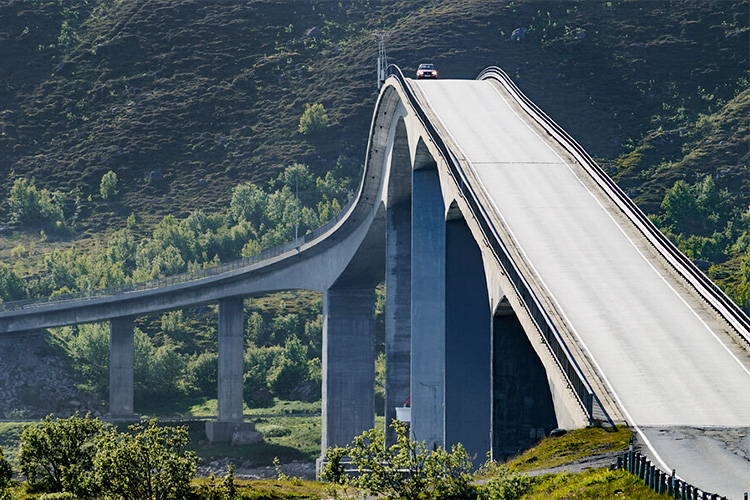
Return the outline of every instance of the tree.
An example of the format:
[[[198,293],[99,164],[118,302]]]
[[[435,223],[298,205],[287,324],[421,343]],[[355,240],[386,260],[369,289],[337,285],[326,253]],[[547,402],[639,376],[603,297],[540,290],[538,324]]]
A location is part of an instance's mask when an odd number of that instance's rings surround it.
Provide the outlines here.
[[[33,179],[18,178],[14,182],[10,192],[9,200],[11,221],[16,222],[27,222],[34,223],[43,222],[64,224],[63,207],[63,194],[58,191],[51,192],[45,189],[37,190]]]
[[[319,103],[305,105],[305,110],[300,119],[298,129],[303,135],[314,135],[321,132],[327,128],[329,124],[329,118],[323,105]]]
[[[0,447],[0,500],[4,500],[7,498],[11,498],[7,494],[7,488],[10,482],[13,473],[11,464],[5,459],[2,449]]]
[[[88,414],[84,419],[77,414],[67,419],[53,419],[53,415],[48,415],[42,423],[30,425],[24,428],[21,438],[20,452],[18,462],[22,474],[32,483],[40,483],[43,488],[49,491],[66,491],[80,496],[92,490],[93,485],[90,481],[90,473],[92,469],[97,448],[94,444],[96,438],[103,432],[104,424],[98,419],[91,419]]]
[[[308,377],[307,347],[302,345],[297,336],[292,336],[286,339],[284,350],[281,356],[277,357],[268,373],[268,383],[274,393],[280,397],[285,397],[299,384],[306,381]]]
[[[196,474],[198,459],[194,452],[183,450],[189,442],[187,427],[158,427],[155,419],[148,422],[131,425],[128,433],[121,433],[113,429],[101,435],[97,442],[98,451],[94,460],[97,482],[107,497],[126,500],[161,500],[186,498],[190,490],[190,482]]]
[[[268,201],[268,194],[256,185],[251,183],[245,183],[237,186],[233,189],[230,205],[230,212],[235,221],[239,221],[244,220],[250,222],[256,230],[266,221],[266,208]]]
[[[110,170],[102,176],[100,184],[100,193],[102,198],[106,200],[114,196],[119,193],[118,184],[118,179],[116,173]]]
[[[23,281],[16,273],[12,267],[5,263],[0,262],[0,302],[5,301],[21,300],[27,296]]]

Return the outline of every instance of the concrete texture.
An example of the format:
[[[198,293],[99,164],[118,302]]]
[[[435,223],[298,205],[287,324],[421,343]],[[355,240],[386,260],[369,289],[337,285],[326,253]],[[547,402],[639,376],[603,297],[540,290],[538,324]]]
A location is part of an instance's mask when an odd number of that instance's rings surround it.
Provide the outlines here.
[[[437,170],[433,167],[413,171],[412,213],[412,232],[411,267],[412,275],[411,394],[411,434],[414,439],[426,442],[428,448],[435,446],[444,447],[445,358],[445,231],[444,208]]]
[[[218,353],[218,422],[243,422],[243,384],[244,366],[243,362],[244,344],[244,330],[243,299],[239,297],[222,299],[219,304]]]
[[[492,354],[493,375],[492,380],[492,459],[500,461],[511,457],[535,444],[557,426],[555,411],[543,364],[534,351],[516,315],[511,309],[508,308],[493,317]]]
[[[207,421],[205,428],[208,440],[213,443],[236,443],[242,440],[249,441],[245,444],[250,444],[264,440],[261,434],[255,431],[255,424],[251,422]]]
[[[361,289],[330,289],[325,292],[323,298],[323,350],[322,369],[323,373],[322,388],[322,450],[332,446],[343,446],[351,443],[354,437],[374,427],[374,351],[375,295],[374,288]]]
[[[389,445],[395,442],[395,433],[390,424],[396,417],[395,407],[402,407],[410,397],[411,343],[411,199],[412,170],[404,121],[400,121],[396,133],[390,164],[391,173],[388,184],[386,240],[386,281],[385,338],[386,375],[385,386],[385,423],[386,441]]]
[[[446,328],[445,349],[445,448],[462,443],[477,467],[485,462],[490,449],[491,419],[491,317],[482,257],[478,247],[464,219],[458,216],[446,222],[446,292],[445,321]]]
[[[137,418],[134,411],[134,318],[130,317],[110,319],[110,399],[109,418],[118,420]]]

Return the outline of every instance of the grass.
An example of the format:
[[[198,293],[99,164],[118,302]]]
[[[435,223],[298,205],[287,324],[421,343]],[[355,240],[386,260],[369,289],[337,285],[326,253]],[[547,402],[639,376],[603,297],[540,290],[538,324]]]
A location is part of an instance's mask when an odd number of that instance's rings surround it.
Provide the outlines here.
[[[548,438],[544,439],[540,443],[508,461],[505,465],[512,470],[519,472],[526,472],[534,470],[545,469],[566,464],[594,454],[627,449],[631,435],[630,431],[627,427],[619,426],[614,432],[598,427],[573,430],[560,437]]]
[[[520,498],[524,500],[588,500],[611,499],[634,500],[654,500],[663,499],[664,495],[658,495],[647,487],[634,475],[622,470],[612,471],[605,469],[599,469],[576,474],[563,473],[559,474],[548,474],[534,479],[530,491]]]
[[[21,435],[25,426],[30,424],[26,422],[0,422],[0,447],[3,451],[4,457],[13,463],[15,461],[18,451]]]

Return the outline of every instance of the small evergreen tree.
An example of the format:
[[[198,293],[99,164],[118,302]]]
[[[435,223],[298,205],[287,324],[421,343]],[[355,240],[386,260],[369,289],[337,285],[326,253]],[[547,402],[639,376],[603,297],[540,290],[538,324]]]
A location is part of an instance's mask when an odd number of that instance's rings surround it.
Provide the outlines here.
[[[329,118],[323,105],[318,103],[306,105],[303,115],[301,116],[298,128],[299,132],[304,135],[313,135],[321,132],[327,128],[329,124]]]
[[[102,198],[106,200],[114,196],[119,193],[118,184],[118,179],[116,173],[110,170],[102,176],[100,184],[100,193]]]

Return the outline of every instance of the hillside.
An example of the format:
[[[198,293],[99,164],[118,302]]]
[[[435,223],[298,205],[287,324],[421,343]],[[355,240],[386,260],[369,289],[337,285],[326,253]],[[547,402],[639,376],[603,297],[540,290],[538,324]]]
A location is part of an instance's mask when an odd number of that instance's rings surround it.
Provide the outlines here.
[[[579,141],[654,220],[744,308],[750,311],[750,190],[748,118],[750,114],[750,0],[637,1],[383,0],[112,0],[0,0],[0,213],[0,300],[12,271],[24,284],[35,283],[53,260],[69,262],[69,268],[97,267],[84,256],[127,226],[133,234],[123,249],[143,245],[166,215],[181,220],[199,208],[208,214],[226,214],[235,185],[249,181],[264,187],[293,163],[303,163],[318,177],[337,168],[343,176],[356,177],[363,162],[375,98],[376,31],[387,33],[388,58],[410,76],[421,61],[434,61],[442,78],[474,78],[485,66],[498,65],[514,78],[520,88]],[[248,306],[248,314],[257,312],[257,327],[248,324],[248,338],[258,345],[257,357],[295,335],[308,343],[308,358],[318,355],[320,323],[317,298],[297,295]],[[202,308],[139,319],[138,326],[151,340],[142,340],[155,357],[168,345],[187,358],[215,349],[215,309]],[[15,180],[33,178],[37,188],[61,192],[70,232],[54,234],[41,224],[12,223],[8,198]],[[296,128],[307,104],[323,103],[332,122],[322,134],[306,137]],[[100,193],[100,180],[110,170],[119,176],[119,195],[106,199]],[[72,283],[95,281],[68,277],[49,290],[76,289]],[[196,373],[213,362],[209,357],[191,359]],[[56,333],[63,344],[81,332]],[[99,339],[106,333],[92,327],[86,334]],[[52,249],[77,250],[44,258]],[[203,262],[221,260],[218,254],[206,253]],[[193,379],[184,382],[194,392],[201,390]],[[511,36],[517,28],[525,29],[523,38]],[[102,395],[106,387],[85,387]],[[99,380],[99,373],[89,370],[90,380]]]
[[[592,2],[276,1],[137,0],[125,2],[16,0],[0,3],[0,184],[6,193],[14,177],[35,177],[39,186],[93,196],[84,206],[78,235],[92,235],[121,226],[131,211],[153,222],[167,214],[186,215],[192,209],[226,207],[230,188],[241,181],[263,181],[291,162],[307,163],[317,173],[328,171],[340,154],[362,163],[374,96],[375,30],[387,31],[389,59],[410,74],[421,59],[435,60],[444,78],[473,78],[485,65],[498,64],[514,77],[523,90],[605,164],[614,160],[654,130],[669,128],[678,109],[686,122],[719,110],[748,80],[748,3],[740,1],[702,2]],[[636,198],[650,211],[674,178],[693,178],[698,171],[716,174],[729,167],[731,173],[722,177],[722,185],[735,193],[747,193],[746,157],[715,158],[708,150],[706,160],[653,180],[639,175],[654,163],[620,173],[622,183],[644,189]],[[335,122],[325,137],[309,141],[295,130],[304,105],[323,102]],[[116,204],[98,200],[99,180],[107,170],[114,170],[126,186]],[[510,33],[519,26],[529,29],[523,41],[510,42]],[[164,174],[160,181],[147,180],[152,170]],[[648,158],[657,163],[672,152]],[[734,131],[746,140],[747,128]]]

